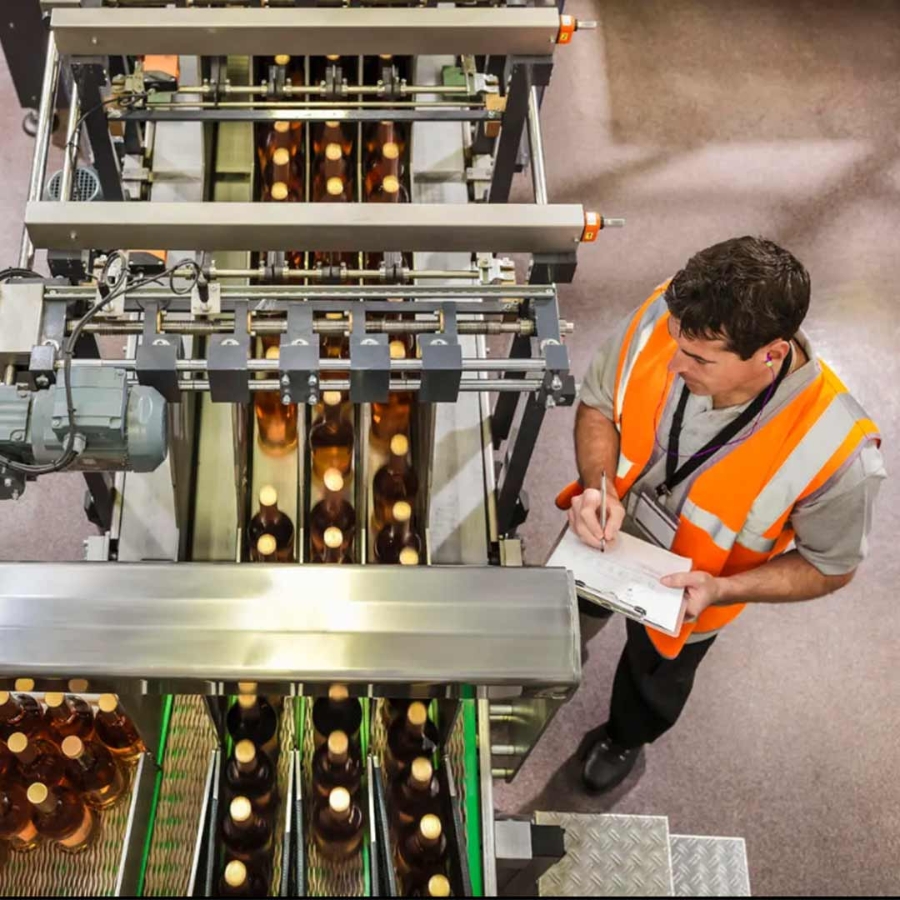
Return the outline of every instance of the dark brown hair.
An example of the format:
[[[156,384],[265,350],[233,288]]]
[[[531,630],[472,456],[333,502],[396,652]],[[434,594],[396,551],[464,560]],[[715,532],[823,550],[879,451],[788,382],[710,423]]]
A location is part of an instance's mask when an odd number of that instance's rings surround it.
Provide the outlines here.
[[[746,360],[763,346],[779,338],[789,340],[795,335],[808,311],[810,296],[810,279],[807,270],[793,255],[773,242],[759,237],[744,236],[721,242],[696,253],[674,277],[666,292],[666,301],[671,315],[679,320],[682,333],[691,338],[724,340],[730,350]]]

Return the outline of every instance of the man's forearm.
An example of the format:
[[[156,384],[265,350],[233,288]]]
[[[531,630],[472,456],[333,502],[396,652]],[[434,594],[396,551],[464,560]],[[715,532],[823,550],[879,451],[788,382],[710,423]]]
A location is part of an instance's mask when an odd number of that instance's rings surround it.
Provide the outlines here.
[[[603,472],[606,472],[610,487],[617,471],[619,450],[619,434],[613,422],[600,412],[592,407],[580,403],[576,413],[575,436],[576,462],[582,483],[586,488],[599,488]]]
[[[842,575],[824,575],[796,551],[791,551],[749,571],[718,579],[720,596],[716,600],[717,605],[727,605],[737,603],[783,603],[810,600],[830,593],[846,585],[853,578],[853,572]]]

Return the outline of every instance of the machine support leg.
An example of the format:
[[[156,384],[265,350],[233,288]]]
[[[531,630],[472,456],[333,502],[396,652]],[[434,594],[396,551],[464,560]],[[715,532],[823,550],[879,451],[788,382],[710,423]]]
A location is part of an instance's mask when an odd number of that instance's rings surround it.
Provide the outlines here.
[[[503,441],[508,438],[518,405],[520,394],[516,392],[499,393],[491,419],[492,433],[494,449],[498,450]],[[509,355],[510,359],[526,359],[531,357],[531,341],[529,337],[519,335],[513,338]],[[504,377],[513,377],[519,373],[504,373]]]
[[[525,518],[520,497],[526,475],[546,411],[545,395],[540,391],[530,395],[524,411],[516,439],[504,470],[504,476],[499,491],[497,506],[498,535],[510,537]]]
[[[94,165],[98,174],[105,201],[120,201],[124,199],[119,163],[109,130],[109,125],[100,89],[106,81],[103,67],[98,61],[73,65],[74,74],[85,116],[84,123],[92,149]]]
[[[502,124],[494,158],[494,166],[489,199],[490,203],[508,203],[513,177],[516,171],[520,146],[528,112],[529,89],[531,81],[529,67],[526,63],[517,62],[513,64],[507,92],[507,106],[503,116]]]
[[[495,823],[497,863],[497,884],[499,896],[539,896],[538,881],[545,872],[565,855],[564,829],[553,825],[537,825],[527,821],[502,820]]]

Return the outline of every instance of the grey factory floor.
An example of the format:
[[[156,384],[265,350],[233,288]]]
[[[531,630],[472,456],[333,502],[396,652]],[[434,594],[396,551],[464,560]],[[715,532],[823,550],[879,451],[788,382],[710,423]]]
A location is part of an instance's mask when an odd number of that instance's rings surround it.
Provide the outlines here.
[[[567,11],[601,21],[599,31],[577,34],[571,47],[561,48],[543,114],[550,197],[628,217],[627,229],[603,233],[595,246],[582,248],[576,282],[562,289],[564,315],[578,324],[569,344],[579,376],[607,330],[694,251],[727,236],[761,233],[790,248],[812,272],[813,301],[807,329],[820,354],[830,361],[882,428],[888,471],[900,472],[897,344],[900,314],[894,294],[900,274],[900,9],[894,2],[676,0],[570,0]],[[514,783],[496,787],[497,807],[509,813],[536,809],[669,815],[672,833],[746,837],[753,894],[896,894],[900,886],[900,694],[897,586],[900,562],[888,549],[898,535],[900,488],[895,477],[882,488],[868,559],[850,587],[828,598],[790,607],[752,608],[722,635],[701,669],[693,696],[679,725],[650,749],[636,773],[610,797],[586,797],[568,760],[583,731],[605,719],[612,676],[623,638],[623,623],[614,619],[594,640],[582,687],[558,716]],[[83,485],[77,477],[56,476],[29,488],[18,504],[0,504],[0,559],[77,559],[88,527],[79,513]],[[571,409],[549,414],[528,479],[533,511],[524,531],[530,561],[541,562],[562,521],[551,497],[572,476]],[[0,239],[4,264],[15,263],[31,150],[5,67],[0,75],[0,158],[5,184]],[[523,178],[516,196],[528,199],[528,182]]]

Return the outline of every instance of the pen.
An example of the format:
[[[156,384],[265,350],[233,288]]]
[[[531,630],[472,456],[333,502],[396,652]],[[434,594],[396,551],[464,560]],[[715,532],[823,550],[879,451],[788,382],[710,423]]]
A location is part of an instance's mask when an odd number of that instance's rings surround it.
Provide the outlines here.
[[[607,491],[606,474],[603,470],[601,484],[601,502],[600,521],[601,527],[605,535],[607,512]],[[606,541],[604,536],[601,540],[601,552],[605,552]]]

